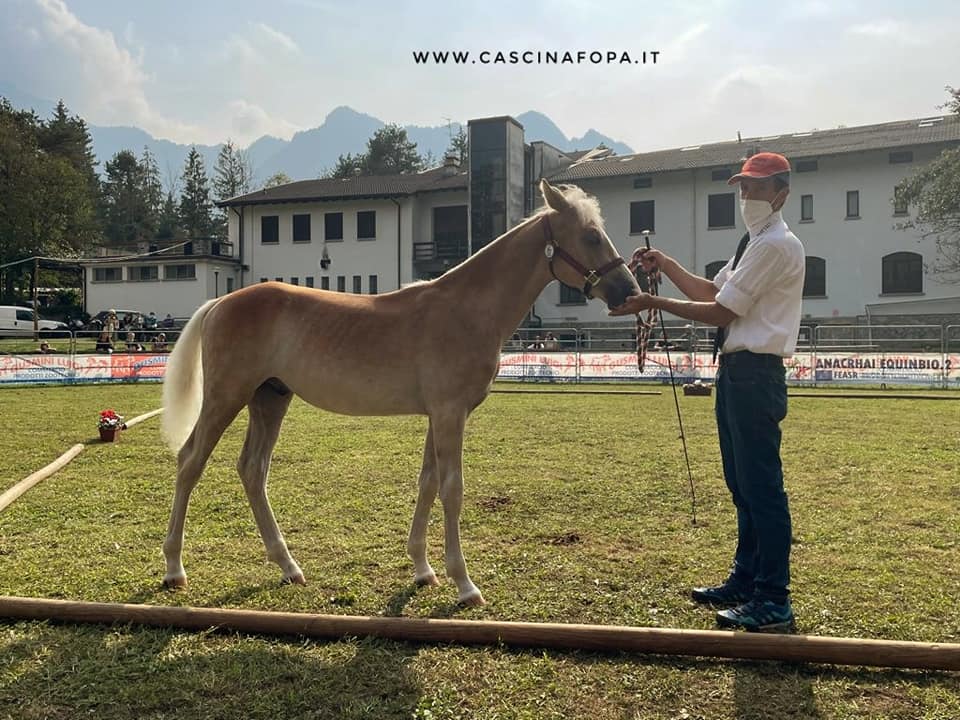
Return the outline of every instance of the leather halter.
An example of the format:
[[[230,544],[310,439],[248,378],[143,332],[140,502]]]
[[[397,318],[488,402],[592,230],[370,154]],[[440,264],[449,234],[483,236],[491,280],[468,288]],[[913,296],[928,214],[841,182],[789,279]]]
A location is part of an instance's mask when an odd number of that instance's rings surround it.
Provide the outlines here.
[[[581,291],[585,297],[590,298],[592,289],[596,287],[607,273],[621,265],[626,265],[625,260],[619,255],[614,259],[599,268],[592,270],[587,270],[579,261],[558,245],[554,239],[548,216],[546,214],[542,216],[544,235],[547,242],[544,253],[547,258],[552,276],[562,284],[566,285],[555,273],[553,263],[555,257],[562,259],[583,277],[585,284]]]

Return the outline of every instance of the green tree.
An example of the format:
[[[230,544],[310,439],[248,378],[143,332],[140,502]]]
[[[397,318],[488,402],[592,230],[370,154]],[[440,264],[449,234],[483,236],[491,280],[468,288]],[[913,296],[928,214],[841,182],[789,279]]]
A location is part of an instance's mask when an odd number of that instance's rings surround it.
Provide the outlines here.
[[[157,225],[164,201],[164,195],[160,172],[156,158],[146,145],[138,162],[139,166],[142,191],[146,205],[150,209],[154,222],[154,226]]]
[[[228,140],[221,148],[214,171],[213,186],[215,199],[222,201],[249,192],[251,182],[252,170],[248,159],[245,153]],[[225,237],[227,230],[227,209],[218,209],[215,214],[217,234]]]
[[[455,155],[459,160],[461,167],[466,166],[468,155],[468,145],[467,134],[462,125],[461,125],[457,134],[452,137],[449,145],[445,152],[445,155]]]
[[[341,155],[334,169],[329,173],[329,177],[338,178],[351,177],[358,174],[367,175],[389,175],[418,172],[424,168],[423,158],[418,154],[415,143],[409,140],[405,129],[395,124],[389,124],[380,129],[368,140],[366,152],[356,155],[349,154],[345,156]]]
[[[156,236],[158,240],[174,240],[182,237],[183,233],[180,222],[179,209],[173,191],[168,191],[161,206],[158,218],[157,232]]]
[[[265,188],[269,188],[274,187],[292,182],[292,180],[285,172],[279,171],[267,179],[263,186]]]
[[[187,236],[191,238],[209,237],[213,234],[214,226],[212,214],[213,205],[211,201],[209,183],[202,157],[196,149],[192,147],[185,163],[185,168],[182,176],[183,188],[180,199],[179,214],[181,225]]]
[[[361,154],[355,155],[349,153],[346,155],[340,155],[336,165],[332,171],[328,174],[328,177],[335,178],[347,178],[364,173],[365,159],[365,155]]]
[[[104,232],[107,242],[114,245],[128,245],[155,238],[160,207],[160,185],[158,176],[151,177],[152,156],[146,153],[143,161],[139,161],[130,150],[121,150],[105,166],[106,177],[103,184]]]
[[[895,191],[895,203],[909,207],[912,218],[897,225],[901,230],[916,229],[925,238],[934,237],[938,253],[928,269],[931,273],[948,282],[960,282],[960,148],[946,149],[932,162],[922,167],[897,185]],[[952,98],[945,106],[960,115],[960,90],[947,86]]]
[[[954,88],[949,85],[945,88],[952,97],[943,107],[955,113],[960,114],[960,88]]]
[[[368,142],[364,169],[366,174],[377,175],[419,172],[423,166],[422,160],[416,149],[416,143],[409,140],[405,129],[395,124],[388,124],[376,132]]]
[[[0,265],[36,256],[78,255],[99,237],[99,226],[96,214],[96,192],[91,188],[85,162],[79,162],[80,156],[70,157],[76,147],[67,143],[61,146],[54,145],[47,125],[32,112],[14,110],[8,101],[0,97],[0,197],[4,198],[0,211]],[[25,265],[18,265],[4,270],[2,284],[4,298],[8,301],[21,300],[16,291],[23,292],[30,269]]]

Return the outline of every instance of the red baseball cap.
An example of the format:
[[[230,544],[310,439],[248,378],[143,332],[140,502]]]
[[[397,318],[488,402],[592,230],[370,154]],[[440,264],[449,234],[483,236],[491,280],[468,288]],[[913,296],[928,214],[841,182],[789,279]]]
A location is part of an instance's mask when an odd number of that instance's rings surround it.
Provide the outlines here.
[[[728,181],[728,185],[736,184],[744,177],[756,178],[761,179],[784,173],[790,173],[790,165],[787,159],[782,155],[770,152],[760,152],[748,158],[742,167],[741,172],[731,177]]]

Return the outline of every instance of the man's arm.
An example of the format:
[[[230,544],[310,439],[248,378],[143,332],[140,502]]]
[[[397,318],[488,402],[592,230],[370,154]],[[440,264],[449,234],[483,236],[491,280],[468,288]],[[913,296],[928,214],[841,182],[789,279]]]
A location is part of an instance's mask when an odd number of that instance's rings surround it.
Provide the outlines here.
[[[650,295],[646,293],[628,297],[624,304],[610,311],[611,316],[635,314],[652,307],[686,319],[721,327],[725,327],[738,317],[736,313],[715,301],[690,301]]]
[[[718,290],[711,280],[692,274],[684,268],[673,258],[665,257],[662,270],[678,289],[692,301],[708,303],[714,300]]]

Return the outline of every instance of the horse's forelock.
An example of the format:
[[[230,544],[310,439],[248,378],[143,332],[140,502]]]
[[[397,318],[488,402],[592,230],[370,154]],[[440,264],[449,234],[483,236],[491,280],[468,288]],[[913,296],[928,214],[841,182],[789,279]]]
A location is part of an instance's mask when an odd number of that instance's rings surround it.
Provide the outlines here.
[[[604,225],[599,202],[596,197],[588,194],[581,188],[575,185],[557,185],[556,188],[562,192],[566,201],[578,214],[581,221],[585,226],[593,224],[602,230]],[[537,215],[548,212],[551,208],[547,204]]]

